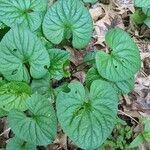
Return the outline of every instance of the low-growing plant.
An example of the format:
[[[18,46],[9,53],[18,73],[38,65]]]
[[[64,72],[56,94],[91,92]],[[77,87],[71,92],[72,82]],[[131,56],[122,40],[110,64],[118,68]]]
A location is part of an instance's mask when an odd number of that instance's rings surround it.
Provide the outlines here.
[[[149,27],[150,29],[150,1],[148,0],[144,0],[142,1],[138,0],[134,0],[135,4],[135,7],[139,8],[135,11],[135,13],[131,15],[131,20],[137,24],[143,24],[143,23]]]
[[[106,149],[117,150],[115,149],[119,150],[117,149],[124,150],[129,150],[130,148],[129,149],[130,142],[133,136],[133,134],[132,127],[131,127],[128,125],[127,124],[124,120],[118,119],[118,121],[117,121],[114,129],[112,133],[113,134],[108,137],[108,138],[99,150],[104,150]]]
[[[58,122],[66,135],[80,148],[90,150],[99,148],[111,134],[116,122],[117,117],[119,94],[129,93],[134,88],[134,76],[140,68],[141,61],[138,47],[127,33],[120,28],[114,27],[107,32],[105,42],[109,49],[109,54],[102,50],[97,50],[91,58],[95,58],[87,64],[91,67],[87,73],[86,78],[86,82],[82,83],[78,81],[65,80],[65,78],[72,79],[71,65],[70,61],[71,53],[63,49],[66,44],[80,50],[86,46],[91,40],[93,29],[92,19],[87,9],[81,0],[58,0],[48,8],[48,0],[0,0],[0,21],[7,26],[11,28],[3,37],[0,43],[0,71],[1,75],[0,88],[0,117],[6,116],[10,127],[15,136],[9,140],[6,149],[9,150],[23,149],[30,150],[35,150],[37,146],[45,146],[52,143],[56,136]],[[61,79],[61,83],[54,86],[54,82],[58,84]]]

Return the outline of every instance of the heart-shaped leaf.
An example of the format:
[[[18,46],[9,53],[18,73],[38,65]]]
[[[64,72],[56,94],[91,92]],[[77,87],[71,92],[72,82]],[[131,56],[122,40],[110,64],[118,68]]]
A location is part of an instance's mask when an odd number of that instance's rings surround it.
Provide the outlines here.
[[[134,87],[134,79],[133,77],[127,80],[125,80],[118,82],[112,82],[100,76],[100,75],[97,70],[98,69],[92,68],[87,72],[86,79],[86,84],[88,88],[89,88],[94,80],[100,80],[98,79],[104,80],[110,83],[114,89],[115,89],[118,94],[126,94],[132,91]]]
[[[72,83],[69,85],[70,91],[69,93],[62,92],[58,94],[57,101],[56,100],[57,116],[59,121],[65,133],[69,136],[72,141],[80,147],[84,149],[95,149],[102,145],[103,143],[106,139],[111,133],[114,126],[114,120],[116,119],[117,111],[117,104],[118,98],[115,91],[114,90],[110,85],[110,84],[104,81],[100,80],[97,80],[92,83],[90,90],[90,93],[84,89],[83,85],[79,82]]]
[[[135,6],[137,7],[141,7],[150,8],[150,0],[134,0]]]
[[[30,143],[28,143],[16,137],[15,137],[11,139],[10,139],[6,147],[6,150],[36,150],[36,146],[34,144]]]
[[[119,81],[126,80],[130,78],[140,69],[141,63],[139,51],[138,47],[136,45],[129,35],[126,32],[119,28],[112,28],[114,29],[110,29],[106,35],[106,44],[113,50],[109,53],[111,54],[108,54],[103,51],[101,51],[97,52],[96,57],[96,65],[99,73],[102,77],[107,79],[111,81]]]
[[[45,145],[50,144],[54,140],[56,133],[57,123],[55,113],[51,103],[49,102],[47,98],[38,94],[33,94],[29,100],[27,102],[27,106],[29,110],[28,114],[27,115],[17,110],[13,110],[9,112],[8,118],[9,124],[12,130],[16,135],[19,138],[23,140],[31,143],[31,142],[36,145]]]
[[[49,40],[53,43],[55,44],[59,44],[63,39],[70,39],[72,36],[72,43],[75,48],[82,48],[86,46],[89,42],[91,38],[92,34],[92,30],[93,28],[92,23],[92,19],[89,12],[88,11],[80,0],[59,0],[50,7],[46,15],[45,16],[43,24],[43,29],[44,33]]]
[[[47,68],[49,67],[50,62],[47,50],[45,48],[42,44],[40,40],[32,33],[28,30],[27,29],[23,30],[22,28],[15,26],[17,27],[12,28],[4,37],[0,45],[0,71],[7,80],[25,81],[29,82],[30,78],[28,70],[29,66],[30,68],[30,73],[33,78],[40,78],[44,76],[47,72]]]
[[[31,88],[26,83],[22,82],[12,81],[14,82],[7,83],[1,86],[0,89],[0,108],[6,111],[9,111],[13,109],[17,109],[23,111],[25,111],[27,109],[26,102],[29,97],[31,93]]]
[[[65,64],[68,59],[69,61],[69,56],[70,56],[69,52],[63,50],[57,49],[49,49],[48,51],[51,63],[50,62],[50,67],[48,69],[49,72],[52,79],[53,78],[59,80],[63,78],[64,76],[64,64]]]
[[[46,12],[47,4],[48,4],[47,0],[1,0],[0,3],[0,20],[6,24],[6,25],[11,27],[17,24],[18,24],[24,27],[27,27],[34,31],[38,28],[39,28],[42,22],[42,14],[45,10]]]

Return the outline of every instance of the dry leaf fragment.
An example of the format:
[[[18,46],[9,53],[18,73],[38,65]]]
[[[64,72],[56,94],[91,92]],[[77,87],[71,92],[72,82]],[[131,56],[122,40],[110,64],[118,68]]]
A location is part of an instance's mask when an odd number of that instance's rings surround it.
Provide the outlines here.
[[[95,8],[91,8],[89,11],[92,17],[94,22],[98,20],[98,18],[102,18],[104,16],[104,12],[103,8],[99,5]]]

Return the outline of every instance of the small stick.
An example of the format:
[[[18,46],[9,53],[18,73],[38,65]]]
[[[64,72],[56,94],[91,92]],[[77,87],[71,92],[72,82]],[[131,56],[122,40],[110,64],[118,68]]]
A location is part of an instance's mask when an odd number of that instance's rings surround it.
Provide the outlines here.
[[[0,137],[9,131],[10,131],[11,128],[6,129],[4,132],[3,131],[0,135]]]
[[[117,111],[120,113],[120,114],[128,116],[130,118],[138,124],[138,121],[131,116],[120,110]]]

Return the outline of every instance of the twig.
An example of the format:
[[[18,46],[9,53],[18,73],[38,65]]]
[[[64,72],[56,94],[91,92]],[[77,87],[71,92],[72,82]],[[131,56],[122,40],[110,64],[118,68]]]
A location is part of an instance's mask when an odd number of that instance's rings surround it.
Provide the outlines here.
[[[120,110],[118,110],[119,113],[123,115],[127,116],[137,123],[138,125],[138,121],[131,116]]]
[[[9,131],[10,131],[11,128],[6,129],[4,132],[3,131],[0,135],[0,137]]]

